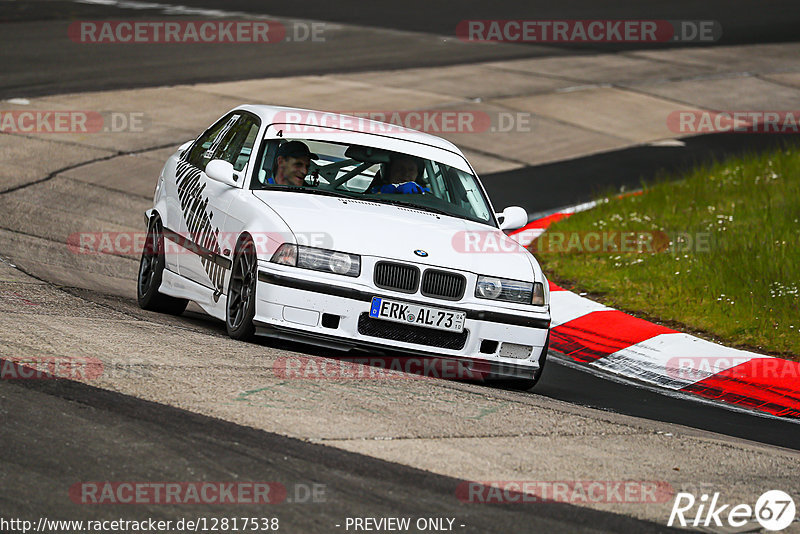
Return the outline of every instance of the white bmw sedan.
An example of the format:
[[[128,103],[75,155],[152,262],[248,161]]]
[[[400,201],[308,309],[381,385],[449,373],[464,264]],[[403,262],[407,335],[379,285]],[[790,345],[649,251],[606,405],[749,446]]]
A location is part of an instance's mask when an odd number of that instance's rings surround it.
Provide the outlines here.
[[[436,136],[355,117],[281,107],[246,105],[230,111],[193,141],[183,145],[167,160],[156,185],[153,207],[145,215],[148,232],[138,277],[138,302],[142,308],[178,314],[193,300],[211,316],[225,321],[230,337],[243,340],[258,335],[288,338],[341,349],[357,349],[441,358],[531,388],[541,376],[547,354],[550,320],[548,282],[534,257],[502,231],[524,225],[528,220],[523,208],[511,207],[496,215],[475,172],[458,147]]]

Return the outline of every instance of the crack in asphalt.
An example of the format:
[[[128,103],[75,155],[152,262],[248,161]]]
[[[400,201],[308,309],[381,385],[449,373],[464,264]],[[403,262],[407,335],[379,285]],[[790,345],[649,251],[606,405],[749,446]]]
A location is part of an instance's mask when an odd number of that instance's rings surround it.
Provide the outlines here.
[[[42,240],[51,243],[68,246],[70,244],[66,241],[63,242],[52,237],[34,234],[19,230],[12,229],[4,226],[0,226],[0,230],[9,232],[10,233]],[[124,254],[115,252],[99,251],[95,254],[110,256],[138,262],[139,258],[130,256],[129,254]],[[31,274],[26,272],[24,273],[29,275]],[[18,268],[20,267],[16,266],[14,267]]]
[[[153,196],[151,195],[143,195],[115,188],[100,184],[88,182],[69,176],[61,176],[60,178],[79,184],[86,186],[94,187],[109,192],[121,194],[132,197],[147,200],[152,200]]]
[[[116,308],[111,305],[77,293],[84,291],[102,296],[109,297],[114,295],[107,294],[73,286],[62,286],[39,276],[1,257],[2,262],[10,266],[21,273],[42,283],[46,286],[60,292],[62,292],[86,302],[127,316],[138,322],[149,323],[155,326],[167,326],[199,333],[203,333],[209,335],[213,334],[203,330],[195,330],[191,328],[177,325],[167,325],[138,316],[133,313],[120,308]]]
[[[118,151],[113,154],[73,164],[51,172],[45,177],[0,191],[0,195],[11,193],[36,185],[47,182],[62,173],[95,163],[110,160],[121,156],[134,155],[142,153],[171,147],[179,145],[172,142],[161,145],[128,151]],[[104,149],[92,146],[87,147],[99,150],[104,150]],[[18,137],[29,138],[31,137],[15,135]],[[13,135],[4,132],[0,132],[9,135]],[[87,148],[84,144],[80,146]]]
[[[51,172],[45,177],[0,191],[0,195],[11,193],[33,186],[48,182],[63,173],[99,162],[107,161],[119,157],[134,155],[161,149],[177,146],[175,142],[163,144],[129,151],[118,151],[113,154],[69,165]],[[3,262],[22,273],[58,291],[64,292],[76,298],[128,316],[139,322],[153,322],[121,309],[116,309],[108,304],[92,300],[69,290],[83,290],[83,288],[68,286],[61,286],[46,279],[38,276],[14,263],[3,259]],[[41,239],[53,243],[64,244],[54,239],[4,227],[0,227],[0,229],[16,234]],[[116,257],[137,261],[135,258],[119,254],[107,254]],[[16,137],[31,138],[28,136],[22,136],[16,135]],[[0,132],[7,135],[12,135],[5,132]],[[101,295],[105,294],[97,292]]]
[[[36,234],[4,226],[0,226],[0,231],[5,231],[9,233],[41,240],[60,245],[68,245],[67,241],[60,241],[54,237]],[[138,261],[138,258],[131,258],[130,255],[124,255],[105,252],[99,252],[96,254],[101,254],[134,260]],[[14,268],[21,269],[17,264],[13,264]]]

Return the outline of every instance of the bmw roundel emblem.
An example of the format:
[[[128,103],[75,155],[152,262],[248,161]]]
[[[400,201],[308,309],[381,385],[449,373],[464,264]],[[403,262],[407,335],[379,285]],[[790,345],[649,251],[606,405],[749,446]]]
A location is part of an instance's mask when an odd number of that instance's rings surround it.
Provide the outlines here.
[[[420,249],[414,251],[414,254],[421,257],[427,257],[428,255],[429,254],[425,251]]]

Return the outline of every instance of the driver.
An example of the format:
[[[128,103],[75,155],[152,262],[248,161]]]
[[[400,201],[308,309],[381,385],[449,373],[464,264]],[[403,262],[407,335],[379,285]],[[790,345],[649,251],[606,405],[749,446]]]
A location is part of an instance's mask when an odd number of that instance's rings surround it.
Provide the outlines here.
[[[284,185],[303,186],[305,177],[308,173],[311,160],[317,160],[318,156],[310,151],[307,145],[300,141],[289,141],[280,145],[276,154],[276,159],[273,170],[274,178],[270,178],[266,181],[271,184]]]
[[[387,179],[388,183],[378,186],[372,188],[371,193],[392,193],[409,194],[430,193],[429,189],[421,186],[415,181],[419,175],[422,169],[422,164],[418,159],[408,155],[398,154],[391,158],[387,170]]]

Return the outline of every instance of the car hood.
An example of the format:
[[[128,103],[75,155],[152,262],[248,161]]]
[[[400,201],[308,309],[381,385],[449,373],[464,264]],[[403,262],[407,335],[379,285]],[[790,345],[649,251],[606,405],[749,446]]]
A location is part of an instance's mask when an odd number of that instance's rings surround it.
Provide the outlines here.
[[[253,191],[255,195],[281,217],[296,237],[298,243],[367,256],[371,256],[515,279],[530,280],[535,269],[537,279],[541,280],[541,273],[533,256],[497,228],[457,218],[405,207],[360,200],[285,191]],[[427,257],[421,257],[415,251],[427,252]]]

